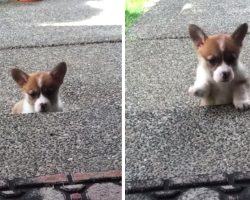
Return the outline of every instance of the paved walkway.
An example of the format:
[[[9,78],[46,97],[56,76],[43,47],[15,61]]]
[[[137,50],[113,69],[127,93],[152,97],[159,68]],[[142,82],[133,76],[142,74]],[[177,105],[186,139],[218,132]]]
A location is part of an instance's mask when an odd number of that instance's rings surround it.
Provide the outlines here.
[[[139,19],[138,23],[129,30],[126,42],[126,105],[127,109],[126,134],[126,171],[127,189],[136,188],[136,182],[145,180],[149,181],[143,186],[159,186],[162,179],[166,180],[171,178],[192,177],[204,174],[208,177],[213,176],[220,176],[225,173],[231,174],[237,171],[243,172],[250,171],[248,162],[250,158],[249,149],[250,141],[249,137],[250,131],[250,115],[248,111],[243,113],[237,111],[231,106],[225,106],[202,108],[198,107],[198,100],[187,93],[189,86],[193,83],[197,61],[191,41],[188,36],[188,23],[194,23],[200,25],[209,33],[222,32],[231,32],[241,23],[248,22],[250,14],[250,1],[235,2],[231,1],[200,1],[196,0],[186,1],[168,1],[160,0],[152,9]],[[242,59],[245,64],[249,64],[250,39],[247,35],[243,48]]]
[[[71,1],[63,0],[44,0],[40,2],[32,3],[21,3],[14,0],[6,0],[2,2],[0,0],[0,33],[1,31],[0,39],[1,43],[0,48],[8,48],[34,46],[59,45],[85,43],[92,43],[108,41],[121,41],[121,19],[113,17],[116,12],[112,10],[107,6],[111,4],[119,9],[121,7],[120,3],[114,0],[101,0],[97,2],[90,0],[69,0]]]

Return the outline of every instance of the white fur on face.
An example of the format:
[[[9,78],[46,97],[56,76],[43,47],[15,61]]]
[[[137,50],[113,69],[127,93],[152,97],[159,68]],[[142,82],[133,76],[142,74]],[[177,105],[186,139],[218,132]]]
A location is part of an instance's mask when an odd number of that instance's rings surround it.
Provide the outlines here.
[[[219,47],[222,52],[225,50],[225,36],[222,36],[222,38],[221,36],[219,40],[218,38],[218,41]]]
[[[34,108],[35,112],[41,112],[42,110],[41,111],[41,106],[42,104],[46,104],[47,110],[49,110],[50,104],[50,103],[49,99],[44,96],[41,94],[40,94],[39,98],[35,101]]]
[[[42,74],[38,77],[37,82],[39,87],[40,87],[41,89],[42,85],[43,74]]]
[[[228,81],[227,79],[226,82],[229,82],[233,80],[234,78],[234,73],[232,69],[232,67],[228,66],[224,61],[220,66],[219,65],[213,73],[213,78],[215,82],[225,82],[225,80],[223,78],[223,73],[229,73]]]
[[[22,113],[33,113],[34,111],[33,107],[28,103],[28,97],[29,99],[28,94],[25,94],[25,96],[23,104],[23,109]]]

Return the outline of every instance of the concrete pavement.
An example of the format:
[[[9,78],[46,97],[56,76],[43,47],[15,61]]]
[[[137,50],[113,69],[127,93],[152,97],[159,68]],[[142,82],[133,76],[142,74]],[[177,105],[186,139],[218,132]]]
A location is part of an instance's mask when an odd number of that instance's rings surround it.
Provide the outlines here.
[[[157,1],[156,5],[150,9],[151,10],[142,17],[141,17],[137,24],[131,28],[129,32],[130,36],[128,37],[133,37],[142,39],[165,38],[177,38],[188,37],[187,25],[190,23],[194,23],[201,26],[210,33],[215,33],[219,30],[223,32],[232,32],[240,23],[249,22],[250,8],[249,1],[245,0],[237,2],[235,1],[220,0],[216,0],[212,2],[208,0],[196,1],[198,0],[183,0],[177,1],[173,0],[165,1],[161,0]]]
[[[97,2],[89,0],[73,0],[69,1],[65,0],[45,0],[34,3],[21,3],[14,0],[8,0],[0,3],[0,42],[1,40],[0,48],[9,48],[29,46],[36,46],[59,45],[66,44],[89,43],[108,41],[121,41],[121,27],[122,21],[119,17],[113,18],[113,15],[117,13],[111,10],[106,5],[114,4],[118,9],[121,3],[113,0],[101,0]],[[104,14],[108,12],[110,14]]]
[[[145,189],[161,185],[160,181],[173,178],[192,177],[204,174],[208,177],[221,175],[227,173],[250,171],[248,162],[250,158],[249,147],[250,142],[249,137],[250,132],[249,121],[250,116],[249,111],[243,112],[236,111],[232,106],[222,106],[202,108],[198,107],[198,99],[188,95],[187,90],[194,80],[197,61],[193,47],[188,35],[188,23],[195,23],[205,28],[208,33],[231,32],[241,23],[248,21],[250,11],[249,7],[250,1],[235,2],[231,1],[215,1],[212,5],[211,1],[165,1],[161,0],[143,16],[139,20],[130,30],[127,35],[126,50],[126,176],[127,183],[126,188],[130,190],[140,185]],[[249,65],[250,61],[248,56],[250,39],[247,35],[243,48],[242,57],[243,64]],[[129,198],[146,199],[146,196],[129,196]],[[192,195],[186,198],[181,195],[177,199],[191,199]],[[158,197],[146,195],[148,199],[158,199]],[[207,199],[203,197],[198,195],[195,199]],[[205,192],[197,189],[196,194]],[[237,12],[237,18],[230,17]],[[213,193],[210,199],[218,194]],[[190,184],[187,188],[193,188]]]
[[[43,115],[39,114],[29,114],[24,116],[10,115],[2,115],[0,125],[1,140],[0,144],[1,154],[1,159],[0,176],[3,178],[19,178],[70,172],[84,172],[120,169],[121,163],[121,152],[120,121],[120,107],[106,106],[104,108],[94,109],[87,109],[80,111],[57,113]]]

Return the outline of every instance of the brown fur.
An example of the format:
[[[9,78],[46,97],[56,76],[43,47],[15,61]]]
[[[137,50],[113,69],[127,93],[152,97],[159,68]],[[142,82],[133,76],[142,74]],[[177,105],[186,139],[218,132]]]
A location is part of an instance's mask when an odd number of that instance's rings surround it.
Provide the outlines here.
[[[245,109],[250,108],[250,101],[248,93],[249,91],[249,81],[246,77],[244,67],[239,60],[239,56],[243,41],[248,29],[248,25],[245,23],[237,27],[233,34],[220,34],[208,36],[203,30],[194,24],[190,24],[189,29],[189,33],[195,47],[199,62],[197,70],[196,79],[194,85],[190,87],[189,92],[196,96],[201,97],[201,105],[212,105],[233,103],[237,109]],[[220,82],[228,82],[224,84],[217,84]]]
[[[50,89],[54,91],[54,95],[50,97],[48,97],[52,103],[53,102],[57,99],[55,99],[53,98],[57,96],[60,85],[61,84],[56,81],[55,81],[49,73],[45,72],[37,72],[29,75],[29,78],[26,84],[21,88],[23,92],[28,94],[32,92],[36,92],[40,93],[42,88],[49,88]],[[29,96],[29,103],[33,106],[35,102],[37,98],[36,98]],[[38,80],[41,79],[41,83],[42,87],[41,89],[38,84]]]
[[[61,62],[49,72],[37,72],[29,74],[27,74],[21,70],[17,68],[12,69],[11,72],[12,77],[17,83],[21,89],[24,94],[28,95],[28,103],[33,107],[35,103],[38,98],[39,98],[40,94],[47,98],[52,106],[58,104],[58,92],[60,87],[63,82],[63,80],[67,70],[66,64],[65,62]],[[23,111],[23,106],[24,100],[22,100],[17,103],[14,106],[12,110],[13,113],[22,113]]]
[[[20,101],[14,105],[14,107],[12,109],[12,113],[15,114],[22,113],[23,104],[23,100]]]
[[[210,56],[215,56],[221,58],[221,62],[223,60],[222,58],[223,56],[221,51],[219,47],[218,41],[223,39],[224,37],[225,43],[225,50],[224,52],[234,53],[237,57],[239,54],[240,50],[240,46],[237,44],[236,43],[230,35],[222,34],[218,35],[213,35],[208,37],[204,43],[204,44],[197,48],[197,53],[205,59],[207,59],[209,55]]]

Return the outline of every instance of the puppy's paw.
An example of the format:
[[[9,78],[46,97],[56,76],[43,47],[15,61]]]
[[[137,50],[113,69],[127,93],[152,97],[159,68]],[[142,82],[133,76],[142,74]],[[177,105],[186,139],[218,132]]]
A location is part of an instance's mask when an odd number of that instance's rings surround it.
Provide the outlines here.
[[[235,108],[236,108],[240,110],[246,110],[250,108],[250,100],[247,99],[247,100],[234,101],[234,104]]]
[[[207,95],[207,91],[206,88],[204,88],[200,87],[200,88],[193,86],[191,86],[188,91],[189,93],[189,94],[199,97],[205,97]]]

